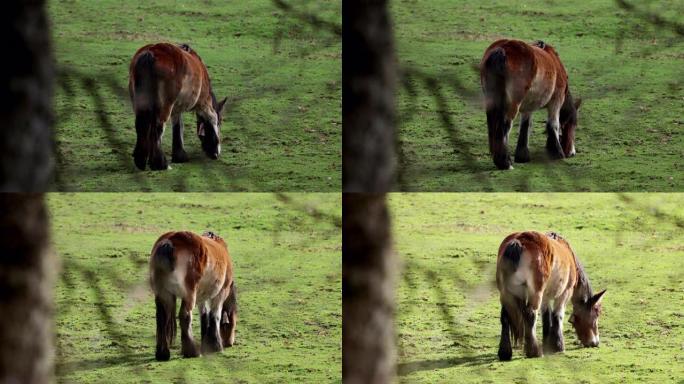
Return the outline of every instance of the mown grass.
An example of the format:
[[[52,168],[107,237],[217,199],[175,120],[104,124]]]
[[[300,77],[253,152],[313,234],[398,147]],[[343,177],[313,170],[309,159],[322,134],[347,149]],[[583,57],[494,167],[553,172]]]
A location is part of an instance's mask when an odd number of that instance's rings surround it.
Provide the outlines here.
[[[680,194],[478,194],[460,193],[456,194],[392,194],[389,200],[392,214],[396,248],[402,262],[402,270],[397,299],[397,326],[399,353],[399,381],[409,383],[609,383],[680,382],[684,376],[683,344],[684,336],[684,270],[681,263],[684,257],[684,196]],[[508,233],[521,230],[557,231],[568,239],[584,266],[594,289],[607,289],[599,325],[601,344],[599,348],[581,348],[570,324],[564,323],[565,353],[538,359],[525,359],[522,350],[514,350],[513,362],[498,362],[497,354],[500,331],[498,292],[494,284],[496,256],[499,244]]]
[[[58,383],[228,383],[341,382],[341,247],[339,194],[296,194],[281,196],[266,194],[123,194],[52,194],[48,197],[54,247],[62,262],[55,297],[57,360]],[[154,300],[148,285],[147,261],[152,244],[165,231],[182,229],[196,231],[211,230],[226,238],[233,259],[239,295],[239,319],[236,345],[214,356],[183,360],[180,354],[178,338],[169,362],[155,362],[154,357],[155,317]],[[194,336],[199,340],[198,315],[194,312]]]
[[[301,0],[289,2],[292,11],[283,10],[270,0],[238,2],[205,1],[120,1],[50,0],[49,5],[56,60],[60,73],[55,99],[57,174],[53,189],[64,191],[335,191],[340,189],[341,138],[341,41],[331,25],[340,25],[340,3],[335,1],[316,2]],[[143,45],[161,41],[188,43],[199,53],[208,69],[217,98],[229,97],[229,105],[222,128],[222,155],[218,161],[209,160],[203,153],[195,133],[195,115],[184,113],[186,147],[191,162],[172,165],[168,172],[137,171],[131,157],[135,141],[134,116],[127,93],[128,67],[134,52]],[[168,123],[163,146],[170,161],[171,127]],[[311,25],[308,14],[324,22],[321,27]]]
[[[575,2],[536,0],[519,3],[501,0],[484,2],[475,0],[457,1],[440,0],[425,2],[398,0],[391,5],[400,68],[407,74],[400,88],[398,99],[401,174],[397,189],[411,191],[682,191],[683,180],[684,137],[681,133],[684,122],[681,117],[684,99],[682,37],[665,28],[659,30],[649,22],[621,9],[612,0],[594,0]],[[530,147],[533,162],[514,165],[514,170],[507,172],[496,171],[488,152],[486,118],[481,102],[479,76],[476,68],[486,48],[498,38],[514,38],[528,41],[543,40],[556,48],[569,74],[570,87],[574,96],[583,98],[576,140],[577,156],[564,161],[547,163],[544,149],[546,112],[541,110],[533,115]],[[662,15],[668,21],[684,23],[684,3],[663,1],[633,1],[638,10]],[[511,134],[511,144],[516,144],[519,122],[517,118]],[[444,104],[440,107],[436,94],[443,98]]]

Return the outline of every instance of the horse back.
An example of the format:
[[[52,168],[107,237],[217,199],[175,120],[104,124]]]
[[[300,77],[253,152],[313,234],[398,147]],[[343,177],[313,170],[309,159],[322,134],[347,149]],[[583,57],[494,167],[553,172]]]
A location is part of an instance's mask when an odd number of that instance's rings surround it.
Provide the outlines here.
[[[567,241],[561,238],[557,239],[539,232],[530,231],[514,233],[506,237],[499,247],[497,262],[497,282],[501,285],[507,285],[510,281],[513,285],[525,283],[538,291],[544,289],[550,280],[567,282],[572,286],[576,280],[576,269],[575,258]],[[517,265],[511,265],[511,261],[505,258],[507,249],[514,242],[519,244],[522,250]]]
[[[173,107],[182,111],[192,109],[202,98],[209,99],[208,75],[206,68],[197,54],[191,50],[185,50],[173,44],[167,43],[158,43],[144,46],[137,51],[133,57],[129,69],[129,89],[135,109],[137,97],[135,83],[140,82],[154,83],[156,94],[152,96],[158,98],[157,103],[162,106]],[[154,58],[151,75],[136,69],[138,60],[150,54]],[[153,79],[143,79],[142,76],[153,76]]]
[[[559,98],[563,96],[567,87],[567,74],[557,54],[552,46],[545,44],[543,46],[533,45],[517,40],[502,39],[494,42],[486,50],[480,66],[482,86],[486,90],[490,68],[486,65],[493,55],[501,55],[505,57],[505,62],[502,76],[505,80],[504,88],[498,92],[505,92],[508,103],[518,106],[522,112],[529,112],[544,107],[552,98]]]

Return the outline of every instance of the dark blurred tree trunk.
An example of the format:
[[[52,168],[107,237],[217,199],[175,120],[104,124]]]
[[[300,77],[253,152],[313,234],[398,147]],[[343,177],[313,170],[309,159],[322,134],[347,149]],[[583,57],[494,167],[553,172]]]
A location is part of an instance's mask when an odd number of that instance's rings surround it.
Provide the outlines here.
[[[394,182],[396,166],[394,116],[395,111],[394,94],[396,79],[392,29],[386,1],[374,1],[350,0],[344,2],[343,11],[343,187],[345,192],[387,192]]]
[[[390,222],[384,194],[358,194],[344,193],[343,201],[343,379],[346,384],[367,383],[390,383],[395,375],[395,356],[393,320],[394,316],[394,301],[395,263],[391,245]]]
[[[33,1],[26,0],[9,2],[3,7],[2,28],[4,58],[0,78],[0,120],[2,124],[0,131],[0,191],[24,192],[29,191],[41,192],[46,190],[51,180],[53,168],[52,123],[52,93],[54,74],[54,69],[47,18],[44,1]]]
[[[41,384],[51,382],[53,361],[52,305],[52,276],[55,268],[49,245],[49,234],[47,214],[43,194],[9,194],[5,193],[0,196],[0,383]]]
[[[390,222],[384,194],[392,188],[396,169],[394,114],[395,62],[391,24],[386,1],[348,0],[343,4],[343,188],[345,192],[343,196],[343,379],[346,384],[367,383],[389,383],[395,376],[394,317],[394,285],[395,265],[391,247]]]
[[[55,268],[49,245],[48,219],[43,194],[17,194],[1,193],[0,201],[0,383],[41,384],[51,382],[53,374],[52,277]],[[0,77],[0,118],[2,125],[0,132],[0,192],[14,191],[18,192],[45,191],[48,187],[53,173],[52,118],[52,92],[54,72],[45,2],[24,0],[5,4],[1,18],[4,56],[2,73]]]

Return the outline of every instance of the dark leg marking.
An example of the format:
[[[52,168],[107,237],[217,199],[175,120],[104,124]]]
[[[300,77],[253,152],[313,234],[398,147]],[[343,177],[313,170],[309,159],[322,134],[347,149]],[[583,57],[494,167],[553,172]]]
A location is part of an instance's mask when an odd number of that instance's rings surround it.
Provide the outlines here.
[[[510,361],[512,357],[512,350],[510,336],[511,332],[510,327],[510,320],[507,312],[504,306],[502,305],[500,318],[502,327],[501,332],[501,336],[499,348],[498,352],[498,356],[499,360],[504,361]]]
[[[150,146],[149,165],[152,170],[165,170],[169,167],[165,156],[161,147],[161,137],[163,129],[163,125],[157,122],[154,132],[150,132]]]
[[[521,163],[525,163],[530,161],[529,148],[529,138],[530,118],[521,118],[520,130],[515,154],[515,162]]]
[[[218,352],[222,351],[222,344],[221,339],[219,333],[219,321],[218,314],[212,312],[208,317],[208,324],[206,332],[206,337],[202,341],[202,353],[206,354]]]
[[[548,343],[545,343],[545,352],[547,349],[549,353],[555,353],[564,351],[564,342],[562,332],[562,320],[559,314],[552,313],[551,316],[552,325],[549,337]]]
[[[176,163],[180,163],[187,162],[188,158],[187,154],[184,149],[184,145],[183,136],[184,128],[181,115],[177,120],[173,122],[172,137],[172,162]]]
[[[173,322],[175,322],[174,311],[168,299],[165,300],[158,296],[155,296],[156,314],[156,322],[157,328],[156,339],[157,339],[155,355],[156,360],[161,361],[168,361],[170,357],[169,345],[173,334]]]
[[[547,152],[552,159],[561,159],[565,157],[564,153],[554,130],[550,122],[547,121],[546,125],[547,135],[547,139],[546,146]]]

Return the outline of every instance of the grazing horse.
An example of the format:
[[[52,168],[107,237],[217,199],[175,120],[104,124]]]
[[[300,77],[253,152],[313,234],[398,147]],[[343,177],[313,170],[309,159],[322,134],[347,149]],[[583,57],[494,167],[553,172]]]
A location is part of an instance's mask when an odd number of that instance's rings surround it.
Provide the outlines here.
[[[556,233],[520,232],[507,236],[498,249],[496,280],[502,306],[501,313],[501,338],[498,353],[499,359],[503,361],[511,360],[512,354],[510,335],[512,334],[517,346],[519,339],[524,338],[524,349],[527,357],[538,357],[542,355],[535,336],[535,328],[537,313],[541,307],[543,331],[543,344],[544,354],[564,351],[564,343],[562,331],[562,321],[567,300],[572,299],[573,311],[570,320],[581,343],[586,347],[597,347],[599,343],[598,320],[601,310],[601,301],[606,290],[593,294],[587,275],[568,242]]]
[[[206,156],[216,160],[221,152],[220,127],[226,98],[218,102],[212,90],[207,70],[198,54],[185,43],[179,46],[168,43],[149,44],[139,49],[132,58],[129,73],[129,91],[134,110],[137,139],[133,154],[135,165],[143,171],[149,158],[149,165],[151,170],[163,170],[168,168],[167,161],[161,147],[161,140],[166,122],[171,118],[173,126],[172,145],[172,161],[177,163],[188,162],[188,157],[184,149],[182,113],[188,111],[195,111],[197,118],[197,132]]]
[[[515,161],[521,163],[530,162],[528,144],[529,140],[531,115],[537,109],[546,108],[548,113],[546,125],[547,139],[546,148],[551,158],[557,159],[575,156],[574,141],[578,110],[581,104],[581,98],[574,102],[569,89],[567,73],[558,55],[553,47],[540,41],[530,45],[520,40],[497,40],[486,49],[480,65],[480,77],[485,99],[490,151],[498,169],[512,169],[512,164],[507,149],[508,138],[512,123],[520,111],[521,116],[520,129],[515,155]]]
[[[219,351],[234,344],[237,319],[237,296],[232,264],[225,241],[220,237],[211,232],[205,232],[202,236],[189,232],[169,232],[162,235],[155,243],[151,252],[150,265],[150,280],[152,289],[155,295],[157,328],[156,333],[156,359],[162,361],[170,360],[169,348],[175,338],[176,331],[175,310],[177,296],[182,300],[179,315],[181,330],[181,352],[184,357],[196,357],[200,354],[191,332],[192,309],[199,306],[201,330],[201,352],[205,354]]]

